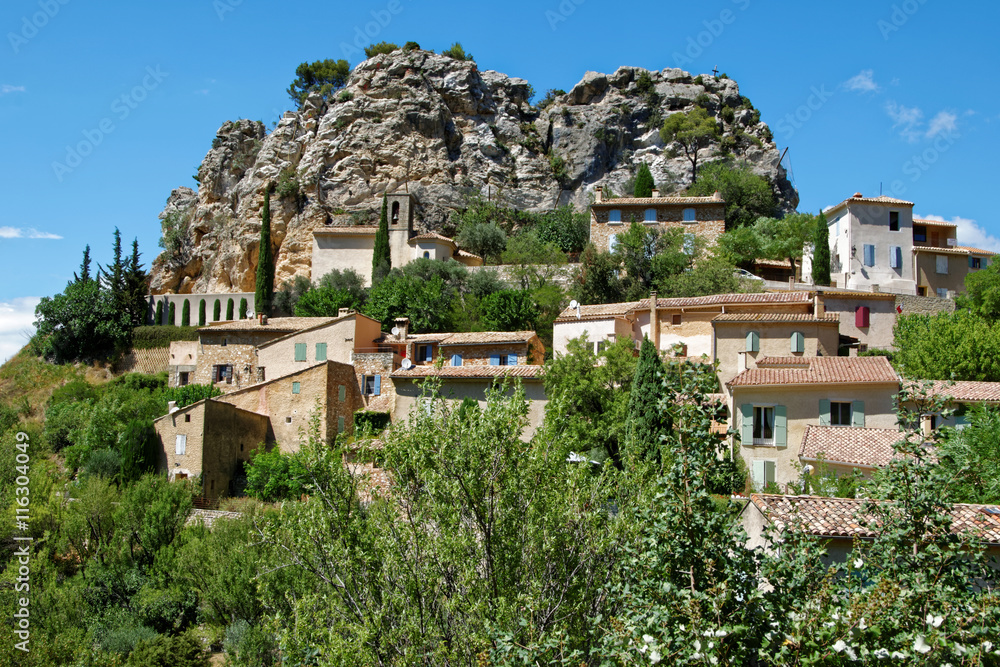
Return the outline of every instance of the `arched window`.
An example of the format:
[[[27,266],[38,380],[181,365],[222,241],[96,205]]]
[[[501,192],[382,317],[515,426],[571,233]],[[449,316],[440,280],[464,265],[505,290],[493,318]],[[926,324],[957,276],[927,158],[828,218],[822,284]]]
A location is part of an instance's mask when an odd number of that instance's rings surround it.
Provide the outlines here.
[[[429,259],[430,257],[430,252],[428,251],[424,251],[423,254],[423,258],[425,258]]]
[[[645,222],[649,223],[650,222],[656,222],[657,218],[656,209],[650,208],[645,210]]]
[[[696,222],[696,210],[693,208],[685,208],[683,211],[683,222]]]
[[[399,213],[400,207],[399,202],[393,202],[391,209],[391,221],[393,225],[398,224],[399,220]]]
[[[621,210],[615,209],[610,211],[609,212],[609,223],[615,224],[616,223],[621,223]]]

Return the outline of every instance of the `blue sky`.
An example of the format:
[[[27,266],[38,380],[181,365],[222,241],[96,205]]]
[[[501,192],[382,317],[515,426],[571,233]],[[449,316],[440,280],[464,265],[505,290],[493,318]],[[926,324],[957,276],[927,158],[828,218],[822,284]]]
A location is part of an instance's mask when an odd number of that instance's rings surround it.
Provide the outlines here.
[[[481,67],[528,79],[541,96],[548,88],[570,89],[589,70],[611,72],[620,66],[681,67],[696,74],[718,68],[736,80],[772,128],[779,147],[786,148],[803,210],[817,211],[859,191],[866,195],[893,194],[915,201],[915,214],[959,220],[960,242],[1000,250],[1000,233],[990,199],[1000,127],[1000,94],[994,82],[1000,47],[995,35],[1000,9],[995,3],[923,0],[816,3],[733,0],[615,3],[594,0],[488,3],[436,3],[414,0],[279,3],[267,0],[177,0],[167,3],[67,0],[6,0],[0,14],[0,174],[0,361],[24,344],[38,297],[61,291],[79,265],[83,247],[90,243],[95,261],[107,263],[115,226],[128,242],[137,237],[147,264],[158,253],[159,213],[173,187],[188,186],[218,127],[228,119],[276,120],[290,104],[285,91],[299,62],[346,57],[353,66],[363,57],[354,43],[413,40],[438,52],[459,40]]]

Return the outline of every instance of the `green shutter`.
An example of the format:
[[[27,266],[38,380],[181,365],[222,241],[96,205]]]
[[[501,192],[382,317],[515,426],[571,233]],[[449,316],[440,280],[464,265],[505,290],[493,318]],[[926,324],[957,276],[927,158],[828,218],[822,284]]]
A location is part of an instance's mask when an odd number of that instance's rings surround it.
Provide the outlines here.
[[[340,385],[339,388],[339,401],[343,403],[346,399],[346,388],[344,385]]]
[[[793,332],[791,335],[791,353],[804,353],[804,335],[800,332]]]
[[[774,407],[774,436],[775,446],[780,447],[787,446],[787,415],[786,406],[779,405]]]
[[[296,343],[294,349],[294,360],[304,362],[307,358],[307,347],[306,343]]]
[[[772,484],[776,482],[776,461],[764,461],[764,484]]]
[[[762,490],[766,482],[766,461],[760,460],[754,460],[752,463],[752,480],[754,489],[758,491]]]
[[[827,426],[831,425],[831,401],[828,399],[820,399],[819,404],[819,425],[823,426]]]
[[[338,433],[343,433],[345,429],[345,419],[343,416],[339,416],[338,419]]]
[[[865,426],[864,401],[853,401],[852,406],[852,427],[864,428]]]
[[[747,333],[746,338],[746,352],[759,352],[759,333],[752,331]]]
[[[292,393],[295,394],[299,394],[300,392],[300,383],[298,382],[293,382],[292,385]]]
[[[740,435],[743,446],[752,446],[753,442],[753,404],[743,404],[741,407],[741,422]]]
[[[327,361],[327,343],[316,343],[316,361]]]

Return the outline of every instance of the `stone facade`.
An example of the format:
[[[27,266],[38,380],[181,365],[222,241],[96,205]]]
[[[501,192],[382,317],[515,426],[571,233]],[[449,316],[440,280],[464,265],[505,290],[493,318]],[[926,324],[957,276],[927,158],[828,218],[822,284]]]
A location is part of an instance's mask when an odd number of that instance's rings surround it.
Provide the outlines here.
[[[364,408],[371,408],[377,411],[388,411],[394,399],[394,384],[388,380],[393,371],[399,367],[401,359],[391,352],[373,352],[369,353],[355,353],[353,359],[353,366],[355,373],[355,380],[359,389]],[[378,378],[378,382],[366,383],[366,377]],[[368,383],[372,387],[369,394]]]
[[[176,387],[194,383],[197,378],[197,370],[200,345],[198,341],[174,341],[170,344],[167,370],[168,374],[168,386]]]
[[[718,238],[725,230],[725,201],[711,197],[672,197],[626,198],[604,200],[601,196],[591,207],[591,224],[590,241],[601,251],[612,250],[611,238],[626,232],[633,221],[663,230],[679,228],[686,234],[694,234],[708,246],[714,246]],[[694,211],[694,219],[685,220],[685,212],[689,209]],[[655,220],[647,220],[647,211],[655,211]],[[611,220],[612,212],[616,212],[617,220]]]

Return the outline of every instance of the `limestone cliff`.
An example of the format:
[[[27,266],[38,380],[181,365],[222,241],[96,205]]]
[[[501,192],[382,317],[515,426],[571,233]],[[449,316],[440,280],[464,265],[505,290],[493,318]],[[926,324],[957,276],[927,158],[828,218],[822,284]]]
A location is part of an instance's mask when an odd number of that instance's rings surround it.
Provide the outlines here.
[[[568,202],[583,210],[590,202],[594,185],[605,185],[620,193],[640,162],[646,161],[663,192],[684,189],[690,180],[690,164],[661,142],[658,131],[664,116],[701,105],[720,118],[725,130],[722,145],[703,151],[703,160],[721,156],[724,150],[737,154],[770,180],[785,209],[794,209],[798,199],[783,170],[769,131],[732,80],[668,69],[659,72],[624,66],[611,75],[588,72],[574,88],[541,110],[529,104],[529,82],[419,49],[376,56],[356,66],[345,88],[328,100],[310,96],[299,111],[288,111],[269,134],[260,122],[228,122],[221,127],[198,172],[200,189],[176,188],[161,215],[166,249],[154,262],[151,287],[154,293],[253,291],[264,186],[269,182],[279,187],[272,201],[272,240],[276,262],[276,286],[296,275],[309,275],[313,229],[326,225],[374,222],[382,193],[407,189],[419,198],[418,229],[451,233],[450,212],[464,207],[471,196],[499,197],[506,205],[539,212]]]

